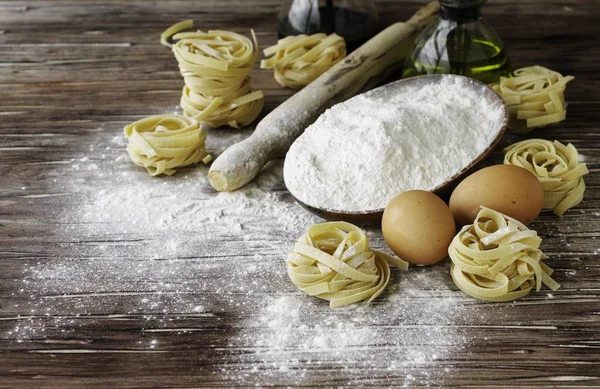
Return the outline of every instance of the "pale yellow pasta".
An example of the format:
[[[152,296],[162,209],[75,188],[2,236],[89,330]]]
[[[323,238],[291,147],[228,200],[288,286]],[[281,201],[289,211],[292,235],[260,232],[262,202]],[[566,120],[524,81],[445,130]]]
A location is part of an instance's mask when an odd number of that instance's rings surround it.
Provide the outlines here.
[[[562,216],[567,210],[576,206],[582,201],[584,195],[585,187],[583,176],[589,172],[585,163],[580,163],[578,153],[575,147],[570,143],[566,146],[557,141],[553,142],[541,139],[530,139],[513,144],[505,149],[504,164],[508,164],[523,167],[536,176],[541,183],[544,191],[544,209],[551,210],[558,216]]]
[[[264,50],[264,55],[273,57],[261,61],[261,69],[274,69],[274,75],[276,80],[281,86],[299,89],[307,85],[318,77],[346,56],[346,48],[344,39],[336,34],[327,35],[321,33],[308,36],[306,35],[288,36],[278,41],[277,45],[269,47]]]
[[[541,261],[547,258],[539,248],[542,240],[537,234],[518,221],[491,209],[482,207],[473,224],[464,226],[451,243],[448,252],[452,261],[451,274],[455,283],[464,293],[481,300],[498,302],[514,300],[528,295],[534,288],[538,292],[543,284],[552,290],[556,290],[561,286],[550,277],[552,270]]]
[[[171,175],[176,172],[176,168],[200,162],[208,163],[211,157],[205,153],[205,144],[206,134],[195,119],[177,115],[157,115],[142,119],[125,127],[124,131],[128,141],[127,151],[132,161],[139,166],[145,167],[152,176],[163,174]]]
[[[494,90],[502,96],[508,106],[510,115],[509,128],[515,132],[525,134],[538,127],[542,127],[565,120],[567,104],[564,99],[564,93],[567,83],[575,78],[571,76],[563,76],[559,73],[541,66],[532,66],[519,69],[514,72],[514,77],[501,77],[499,83],[491,85]]]
[[[226,31],[214,31],[178,32],[193,26],[193,21],[183,21],[172,26],[161,35],[161,43],[171,48],[178,62],[185,83],[180,104],[186,116],[193,117],[201,123],[212,127],[231,126],[236,128],[250,124],[259,116],[264,104],[264,97],[262,91],[252,91],[250,73],[258,57],[256,36],[252,30],[253,41],[242,35]],[[174,44],[170,44],[171,34]]]
[[[338,307],[358,302],[367,299],[369,303],[382,293],[390,279],[390,265],[396,266],[404,270],[408,270],[408,263],[400,259],[381,252],[369,249],[369,243],[366,234],[359,228],[349,223],[343,222],[330,222],[312,225],[303,236],[298,239],[293,250],[286,259],[288,274],[293,283],[306,294],[330,301],[330,307]]]

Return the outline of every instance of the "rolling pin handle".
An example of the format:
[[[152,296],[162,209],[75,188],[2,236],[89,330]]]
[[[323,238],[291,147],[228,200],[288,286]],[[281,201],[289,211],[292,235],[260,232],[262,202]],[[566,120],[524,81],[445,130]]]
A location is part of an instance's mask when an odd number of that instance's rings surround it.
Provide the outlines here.
[[[255,177],[263,166],[268,162],[270,155],[264,152],[258,152],[263,146],[263,142],[254,134],[246,139],[233,145],[224,151],[213,163],[207,176],[212,187],[218,191],[233,191],[238,189],[243,186]]]

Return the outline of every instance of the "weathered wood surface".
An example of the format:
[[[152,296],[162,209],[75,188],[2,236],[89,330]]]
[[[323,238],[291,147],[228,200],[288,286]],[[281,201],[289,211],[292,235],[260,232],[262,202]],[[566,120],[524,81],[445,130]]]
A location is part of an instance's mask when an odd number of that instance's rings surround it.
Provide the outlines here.
[[[50,1],[0,1],[0,330],[0,387],[153,387],[329,385],[527,387],[531,386],[600,387],[600,137],[599,46],[597,39],[600,9],[596,1],[493,0],[485,8],[485,16],[505,41],[515,67],[538,63],[577,77],[568,89],[569,112],[567,122],[532,135],[573,143],[584,156],[590,170],[584,203],[561,219],[545,213],[534,223],[562,289],[548,296],[547,289],[514,303],[490,304],[476,301],[458,292],[448,276],[448,263],[393,275],[397,286],[371,307],[373,317],[343,333],[357,338],[366,329],[382,337],[347,343],[351,347],[301,350],[270,335],[281,334],[270,308],[282,296],[296,303],[300,313],[289,320],[308,324],[308,337],[321,319],[348,323],[367,314],[351,309],[331,312],[325,304],[299,295],[287,279],[282,257],[312,217],[304,213],[285,219],[296,207],[282,185],[280,164],[269,167],[253,188],[274,194],[266,200],[246,198],[254,207],[241,211],[224,207],[218,217],[190,226],[184,220],[201,220],[197,212],[213,213],[216,195],[205,180],[206,167],[189,168],[168,179],[154,179],[127,161],[120,136],[123,125],[144,116],[175,110],[182,84],[173,55],[158,43],[159,32],[171,23],[190,17],[205,29],[231,29],[245,33],[254,27],[262,47],[274,43],[279,1]],[[257,70],[253,75],[253,85],[265,91],[267,113],[292,94],[275,83],[270,72]],[[378,1],[384,24],[408,18],[421,2]],[[164,185],[172,185],[175,197],[162,200],[142,193],[133,195],[128,206],[109,201],[111,194],[133,186],[165,195]],[[245,132],[211,132],[213,152],[249,134]],[[154,232],[152,215],[135,215],[136,205],[144,212],[155,209],[158,216],[174,216]],[[372,231],[374,247],[384,246],[378,231]],[[132,221],[110,215],[119,212],[132,212]],[[507,134],[501,147],[521,138]],[[500,162],[500,148],[488,162]],[[146,199],[156,208],[135,204]],[[418,353],[441,353],[436,358]]]

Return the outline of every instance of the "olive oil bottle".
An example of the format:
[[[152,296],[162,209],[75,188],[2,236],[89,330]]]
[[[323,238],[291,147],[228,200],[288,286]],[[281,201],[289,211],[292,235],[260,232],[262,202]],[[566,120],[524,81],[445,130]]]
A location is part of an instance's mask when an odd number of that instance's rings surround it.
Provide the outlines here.
[[[501,76],[508,76],[511,72],[511,65],[501,40],[488,23],[481,18],[480,8],[486,0],[441,0],[440,16],[436,22],[425,29],[417,38],[405,62],[403,77],[427,74],[459,74],[479,80],[487,84],[497,82]]]

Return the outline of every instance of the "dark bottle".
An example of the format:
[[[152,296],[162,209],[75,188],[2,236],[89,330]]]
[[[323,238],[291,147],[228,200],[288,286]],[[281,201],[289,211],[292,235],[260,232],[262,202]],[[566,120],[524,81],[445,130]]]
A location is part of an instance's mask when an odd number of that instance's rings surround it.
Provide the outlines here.
[[[511,71],[511,65],[501,40],[492,28],[481,16],[480,9],[486,0],[440,0],[441,7],[439,19],[430,26],[424,29],[417,38],[405,62],[403,76],[408,77],[416,75],[448,73],[462,75],[480,80],[485,83],[497,82],[501,76],[508,76]]]
[[[323,33],[330,34],[335,32],[345,39],[348,53],[364,43],[378,32],[378,19],[376,10],[372,0],[328,0],[324,1],[314,0],[285,0],[280,12],[278,34],[280,38],[291,35]]]

